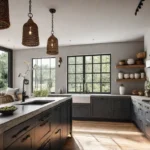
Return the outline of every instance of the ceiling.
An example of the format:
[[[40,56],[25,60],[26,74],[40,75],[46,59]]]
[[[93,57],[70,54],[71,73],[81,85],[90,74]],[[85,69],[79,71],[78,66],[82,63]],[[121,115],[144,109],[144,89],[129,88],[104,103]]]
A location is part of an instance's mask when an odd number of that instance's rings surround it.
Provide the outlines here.
[[[33,16],[34,21],[38,24],[39,29],[40,43],[40,47],[46,47],[47,43],[47,40],[51,33],[51,15],[49,12],[49,8],[56,8],[57,11],[55,15],[55,24],[54,28],[56,37],[59,39],[59,46],[68,45],[79,45],[83,44],[106,43],[113,42],[136,41],[143,40],[143,36],[150,26],[150,0],[146,0],[143,7],[140,11],[136,17],[134,14],[135,10],[140,0],[32,0],[32,6],[34,17]],[[28,0],[9,0],[10,11],[10,15],[11,27],[5,30],[0,30],[0,46],[2,46],[14,49],[24,49],[28,47],[22,46],[22,26],[28,19],[27,15],[28,11]]]

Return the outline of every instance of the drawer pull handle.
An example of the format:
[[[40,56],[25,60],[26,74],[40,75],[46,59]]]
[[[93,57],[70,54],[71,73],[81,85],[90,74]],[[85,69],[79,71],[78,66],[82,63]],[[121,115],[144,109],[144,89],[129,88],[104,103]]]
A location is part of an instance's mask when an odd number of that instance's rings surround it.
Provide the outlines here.
[[[17,138],[18,135],[27,130],[30,126],[27,126],[25,127],[21,130],[16,133],[16,134],[11,137],[13,138]]]
[[[27,140],[29,137],[30,139],[30,135],[27,135],[26,137],[21,140],[21,142],[23,142]]]
[[[59,129],[59,130],[54,133],[57,134],[58,134],[61,129]]]
[[[41,127],[45,125],[47,122],[48,124],[48,120],[43,123],[39,125],[41,126]]]

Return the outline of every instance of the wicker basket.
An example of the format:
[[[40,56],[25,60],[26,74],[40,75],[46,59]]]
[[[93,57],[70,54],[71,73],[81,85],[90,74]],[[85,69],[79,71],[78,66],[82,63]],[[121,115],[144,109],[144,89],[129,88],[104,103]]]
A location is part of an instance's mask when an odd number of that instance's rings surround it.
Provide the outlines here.
[[[33,47],[34,46],[38,46],[39,44],[39,40],[38,27],[36,23],[34,23],[34,22],[31,17],[24,25],[23,28],[23,33],[22,44],[25,46]],[[31,32],[31,34],[28,33]]]
[[[10,95],[0,95],[0,104],[2,104],[9,103],[14,101],[13,97]]]
[[[0,0],[0,29],[5,29],[10,27],[9,12],[9,4],[8,0]]]

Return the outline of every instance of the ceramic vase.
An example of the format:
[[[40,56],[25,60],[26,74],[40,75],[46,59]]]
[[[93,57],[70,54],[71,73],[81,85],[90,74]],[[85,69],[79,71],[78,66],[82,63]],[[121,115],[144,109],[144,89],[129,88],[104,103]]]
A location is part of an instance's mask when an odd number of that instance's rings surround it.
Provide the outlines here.
[[[120,95],[125,95],[125,88],[123,84],[121,84],[119,88],[119,91]]]

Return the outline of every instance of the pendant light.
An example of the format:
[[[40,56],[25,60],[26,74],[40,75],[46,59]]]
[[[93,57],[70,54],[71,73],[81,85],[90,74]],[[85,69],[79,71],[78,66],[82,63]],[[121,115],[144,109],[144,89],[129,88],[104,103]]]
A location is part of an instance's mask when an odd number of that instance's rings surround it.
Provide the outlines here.
[[[39,40],[38,27],[36,23],[34,22],[32,18],[33,18],[33,15],[31,11],[32,11],[32,4],[31,0],[29,0],[29,12],[28,14],[29,20],[24,24],[23,29],[23,34],[22,43],[24,46],[35,47],[33,46],[38,46],[39,44]]]
[[[58,53],[58,40],[54,35],[54,14],[56,11],[56,10],[52,8],[51,10],[50,8],[50,12],[52,15],[52,26],[51,35],[48,40],[47,45],[47,54],[52,55],[57,55]]]
[[[10,27],[9,12],[9,1],[7,0],[0,0],[0,29],[5,29]]]

